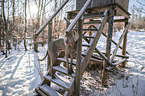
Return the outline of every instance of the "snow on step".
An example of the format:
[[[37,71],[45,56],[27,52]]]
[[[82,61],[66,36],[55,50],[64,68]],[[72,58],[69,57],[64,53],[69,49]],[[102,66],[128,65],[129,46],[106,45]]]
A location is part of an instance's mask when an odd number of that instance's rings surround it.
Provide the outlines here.
[[[66,62],[66,59],[64,58],[57,58],[57,60],[59,60],[63,62]],[[71,63],[74,65],[76,65],[76,62]],[[70,64],[70,59],[69,62]]]
[[[60,86],[61,87],[62,87],[67,90],[69,90],[69,86],[67,85],[65,85],[67,84],[58,78],[53,79],[49,76],[44,76],[44,80],[45,79],[54,83]]]
[[[57,92],[53,89],[47,85],[46,84],[44,85],[39,86],[40,91],[41,90],[46,94],[48,95],[46,96],[59,96]]]
[[[38,86],[37,88],[36,86],[35,91],[42,96],[48,96],[46,95],[42,92],[42,91],[38,89]]]
[[[59,72],[72,77],[74,78],[75,76],[74,72],[73,74],[68,74],[67,69],[63,67],[59,66],[54,66],[53,69]]]

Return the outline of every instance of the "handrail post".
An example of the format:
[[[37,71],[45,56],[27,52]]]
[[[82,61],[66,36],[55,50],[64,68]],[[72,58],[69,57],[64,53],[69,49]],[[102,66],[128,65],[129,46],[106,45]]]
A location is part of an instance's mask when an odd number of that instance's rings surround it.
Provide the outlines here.
[[[80,75],[81,77],[80,70],[81,61],[82,47],[82,38],[83,24],[83,18],[81,18],[78,20],[78,24],[77,27],[78,25],[77,29],[79,36],[79,38],[77,42],[77,57],[76,70],[76,74],[75,85],[74,89],[75,87],[75,96],[80,96],[79,92],[80,94],[80,77],[81,79]]]
[[[48,25],[48,48],[50,43],[51,43],[52,37],[52,20]],[[49,55],[48,54],[47,63],[47,71],[49,69],[50,61]],[[48,50],[47,49],[47,51],[48,51]]]

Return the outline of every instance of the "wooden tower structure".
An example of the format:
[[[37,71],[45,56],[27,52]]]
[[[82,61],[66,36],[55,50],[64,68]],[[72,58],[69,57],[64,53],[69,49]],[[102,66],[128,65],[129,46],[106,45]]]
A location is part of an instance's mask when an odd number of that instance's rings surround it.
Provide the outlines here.
[[[52,79],[49,75],[49,69],[46,75],[45,74],[44,79],[42,82],[39,86],[35,88],[37,95],[41,95],[44,96],[48,95],[55,96],[59,96],[60,94],[57,90],[53,89],[50,83],[51,82],[61,87],[65,90],[61,95],[66,96],[79,96],[80,82],[80,80],[90,60],[103,63],[103,72],[102,77],[103,75],[102,83],[105,87],[107,84],[106,67],[109,66],[115,66],[119,64],[121,64],[124,68],[128,56],[126,56],[127,51],[126,53],[127,34],[129,25],[128,20],[129,18],[128,5],[129,0],[76,0],[76,10],[67,12],[67,18],[65,18],[65,19],[67,23],[67,27],[66,32],[71,32],[69,31],[74,30],[78,32],[79,36],[79,38],[77,42],[77,51],[76,62],[72,62],[75,67],[75,73],[70,75],[67,74],[67,69],[63,66],[53,66],[53,70],[67,76],[69,76],[69,79],[65,80],[62,76],[58,76],[56,73],[56,79]],[[49,25],[49,32],[48,43],[52,42],[51,41],[52,31],[51,27],[53,23],[51,22],[52,20],[61,9],[70,0],[65,0],[63,4],[60,7],[36,33],[35,36],[35,40],[36,40],[38,36],[46,26],[47,25]],[[118,43],[112,40],[113,28],[113,23],[116,22],[124,22],[125,24],[125,29],[119,39]],[[102,34],[104,36],[107,38],[106,41],[106,48],[105,53],[102,53],[96,46]],[[62,62],[66,62],[66,61],[64,57],[64,53],[62,52],[57,59],[56,63],[59,64]],[[111,53],[111,43],[115,43],[116,47],[112,54]],[[107,23],[108,25],[108,31],[106,35],[103,31],[104,27]],[[120,55],[116,55],[118,48],[122,49],[122,54]],[[120,60],[116,62],[114,60],[115,56],[121,57],[121,60]],[[116,19],[114,18],[121,15],[122,19]],[[86,47],[86,50],[82,50],[82,47]],[[84,44],[82,43],[83,39],[86,43]],[[94,52],[98,54],[94,56]],[[91,34],[87,34],[88,31]],[[121,47],[121,41],[123,45]],[[49,61],[48,64],[49,66]]]

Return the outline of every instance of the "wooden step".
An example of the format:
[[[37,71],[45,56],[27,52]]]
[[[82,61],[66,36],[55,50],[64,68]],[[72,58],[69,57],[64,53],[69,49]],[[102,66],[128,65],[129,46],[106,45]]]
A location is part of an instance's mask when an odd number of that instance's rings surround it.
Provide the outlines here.
[[[95,59],[102,60],[104,59],[100,57],[95,55],[90,56]],[[86,56],[86,54],[84,53],[82,53],[82,56]]]
[[[113,66],[116,66],[122,63],[123,62],[124,62],[128,59],[125,58],[115,63],[110,64]]]
[[[82,46],[88,47],[92,46],[90,44],[86,44],[82,43]]]
[[[70,87],[67,85],[66,84],[66,83],[61,80],[60,79],[56,77],[57,78],[53,79],[48,75],[49,76],[44,76],[44,80],[45,79],[52,82],[65,89],[65,90],[69,90]]]
[[[98,31],[98,29],[83,29],[83,31]],[[77,29],[72,29],[75,30],[77,31]]]
[[[43,96],[47,96],[48,95],[44,94],[41,90],[40,91],[38,87],[36,87],[35,90],[39,95]]]
[[[82,24],[98,24],[102,23],[100,20],[96,22],[93,21],[85,22]]]
[[[91,13],[85,14],[83,15],[84,19],[89,18],[90,18],[103,17],[104,17],[104,16],[103,12],[104,13],[103,11],[100,15],[97,11],[97,13]]]
[[[44,85],[39,86],[39,89],[43,91],[47,96],[59,96],[59,94],[53,89],[46,84]]]
[[[66,59],[64,58],[57,58],[57,60],[59,60],[63,62],[66,62]],[[76,62],[72,62],[73,65],[76,65]],[[69,62],[67,63],[70,63],[70,59]]]
[[[69,74],[67,73],[67,69],[63,67],[59,66],[53,66],[53,69],[59,72],[72,77],[74,78],[75,76],[74,72],[73,74]]]
[[[83,36],[83,38],[94,38],[94,36]]]
[[[104,61],[92,58],[90,58],[90,61],[99,62],[103,63],[102,62]]]

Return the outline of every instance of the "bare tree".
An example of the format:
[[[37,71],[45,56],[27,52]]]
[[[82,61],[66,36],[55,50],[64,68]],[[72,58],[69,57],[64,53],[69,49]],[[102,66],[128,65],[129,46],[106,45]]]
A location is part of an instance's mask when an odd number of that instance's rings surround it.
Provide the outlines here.
[[[27,12],[26,14],[27,10],[27,0],[25,0],[25,24],[24,37],[24,47],[26,52],[27,50],[26,43],[26,39],[27,27]]]
[[[7,23],[5,15],[5,6],[4,8],[5,4],[4,6],[4,0],[2,2],[2,6],[3,14],[2,12],[4,24],[5,32],[5,34],[6,38],[5,36],[6,46],[6,51],[5,58],[7,58],[7,53],[8,45],[7,47],[8,43],[7,32]]]

